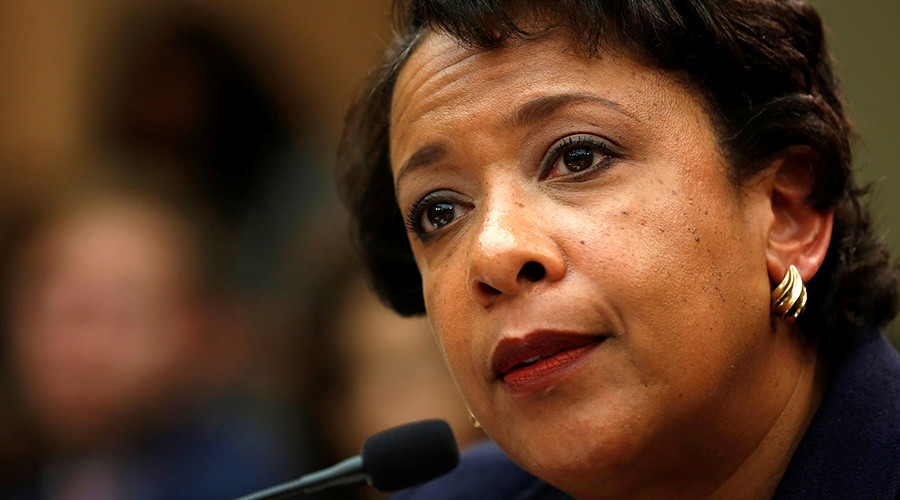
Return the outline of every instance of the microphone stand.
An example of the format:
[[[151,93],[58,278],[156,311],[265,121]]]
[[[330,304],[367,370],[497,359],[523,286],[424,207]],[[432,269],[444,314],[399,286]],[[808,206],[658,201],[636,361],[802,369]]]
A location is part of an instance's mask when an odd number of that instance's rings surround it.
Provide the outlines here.
[[[282,500],[300,496],[306,496],[328,488],[363,483],[367,481],[367,476],[363,470],[363,459],[360,454],[342,461],[328,468],[303,476],[298,479],[281,484],[253,494],[242,497],[236,500]]]

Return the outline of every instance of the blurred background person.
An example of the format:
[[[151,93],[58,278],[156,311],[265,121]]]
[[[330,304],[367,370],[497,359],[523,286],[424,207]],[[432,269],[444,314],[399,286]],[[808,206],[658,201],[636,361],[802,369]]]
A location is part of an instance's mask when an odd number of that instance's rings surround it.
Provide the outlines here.
[[[6,321],[3,361],[18,403],[23,430],[33,441],[34,469],[6,493],[6,498],[103,499],[225,498],[250,492],[296,473],[292,452],[275,422],[250,413],[253,405],[235,396],[238,381],[252,350],[245,321],[216,281],[203,229],[161,200],[106,190],[101,194],[67,203],[26,230],[8,260],[4,298]]]

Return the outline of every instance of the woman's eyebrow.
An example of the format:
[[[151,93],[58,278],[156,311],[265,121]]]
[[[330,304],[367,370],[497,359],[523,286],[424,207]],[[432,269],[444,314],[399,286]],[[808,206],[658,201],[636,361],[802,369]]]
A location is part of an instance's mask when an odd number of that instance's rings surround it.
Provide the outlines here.
[[[442,142],[432,142],[417,150],[407,159],[398,171],[394,187],[396,193],[401,179],[410,172],[422,167],[432,164],[441,160],[446,153],[446,149]]]
[[[568,93],[539,96],[527,102],[515,110],[502,121],[510,128],[518,128],[540,122],[560,109],[572,105],[588,103],[596,103],[611,109],[633,120],[638,120],[635,116],[625,110],[621,104],[593,94],[582,92]]]

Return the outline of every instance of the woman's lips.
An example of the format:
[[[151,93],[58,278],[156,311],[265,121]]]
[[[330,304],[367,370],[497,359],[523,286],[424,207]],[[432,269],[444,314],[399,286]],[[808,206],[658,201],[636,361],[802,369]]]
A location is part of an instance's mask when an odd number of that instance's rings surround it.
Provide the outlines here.
[[[496,377],[516,393],[527,393],[546,387],[556,382],[577,366],[592,349],[596,347],[607,337],[557,332],[537,332],[522,338],[508,338],[501,341],[496,347],[492,356],[492,368]]]

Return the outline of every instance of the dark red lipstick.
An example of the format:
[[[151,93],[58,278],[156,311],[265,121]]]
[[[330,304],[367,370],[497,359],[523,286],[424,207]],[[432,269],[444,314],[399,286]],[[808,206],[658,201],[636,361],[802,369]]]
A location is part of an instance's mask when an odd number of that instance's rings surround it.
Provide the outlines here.
[[[560,379],[580,364],[587,354],[600,344],[607,337],[559,332],[544,331],[530,334],[523,338],[509,338],[501,340],[494,350],[492,357],[492,368],[496,377],[516,393],[527,393],[549,386]]]

